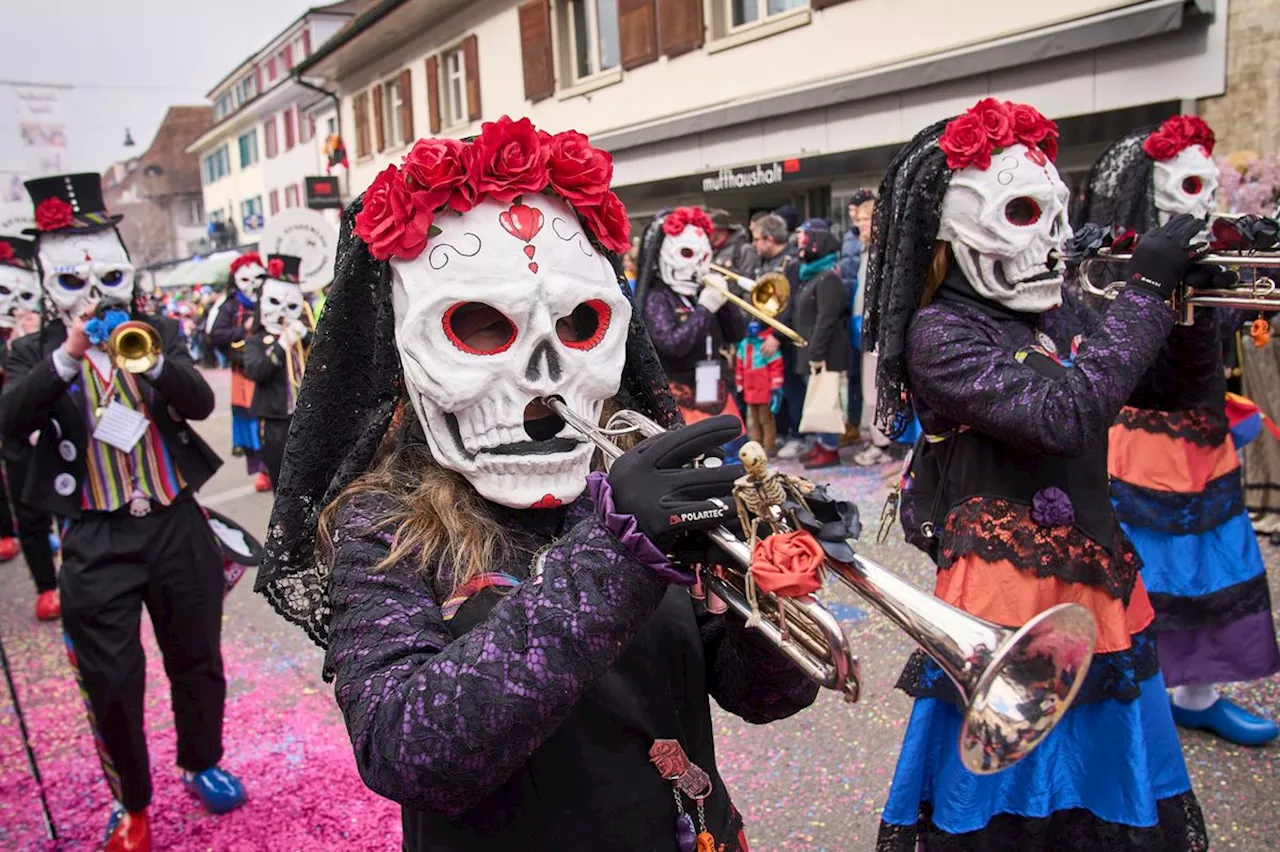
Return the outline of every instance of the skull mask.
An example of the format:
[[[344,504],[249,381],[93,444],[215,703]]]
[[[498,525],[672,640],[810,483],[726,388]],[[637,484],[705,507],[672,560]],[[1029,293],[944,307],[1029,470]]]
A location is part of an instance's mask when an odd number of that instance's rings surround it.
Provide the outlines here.
[[[464,214],[441,213],[434,223],[439,231],[415,260],[391,260],[396,337],[407,388],[436,462],[465,476],[484,499],[512,507],[551,507],[574,500],[583,492],[594,449],[538,400],[554,395],[585,420],[598,423],[605,400],[617,393],[622,375],[631,308],[607,259],[590,242],[569,205],[555,196],[533,195],[514,205],[486,200]]]
[[[258,306],[261,324],[264,330],[271,334],[278,336],[287,327],[300,321],[303,309],[303,295],[300,285],[277,279],[266,278],[262,285]]]
[[[1175,215],[1186,213],[1205,220],[1214,207],[1215,194],[1219,183],[1219,167],[1200,145],[1192,145],[1182,150],[1174,157],[1168,160],[1154,162],[1152,180],[1159,224],[1163,225]]]
[[[35,272],[15,266],[0,263],[0,329],[12,329],[16,324],[17,312],[23,310],[35,312],[39,310],[39,280]]]
[[[245,295],[250,301],[257,302],[259,294],[266,276],[265,270],[261,264],[249,261],[238,267],[233,275],[234,284],[239,291]]]
[[[134,267],[129,261],[125,247],[114,230],[105,229],[88,233],[44,233],[38,239],[38,253],[44,276],[43,284],[45,293],[60,318],[69,326],[84,313],[89,303],[107,299],[133,304]]]
[[[711,248],[708,235],[699,227],[689,223],[679,235],[666,235],[659,252],[659,269],[662,280],[675,292],[686,297],[695,296],[708,272],[711,258]]]
[[[943,201],[938,239],[949,241],[958,265],[977,294],[1018,312],[1043,312],[1060,305],[1063,274],[1058,260],[1050,256],[1072,234],[1066,211],[1069,192],[1054,166],[1042,152],[1016,143],[993,156],[990,167],[984,170],[968,166],[955,172]]]

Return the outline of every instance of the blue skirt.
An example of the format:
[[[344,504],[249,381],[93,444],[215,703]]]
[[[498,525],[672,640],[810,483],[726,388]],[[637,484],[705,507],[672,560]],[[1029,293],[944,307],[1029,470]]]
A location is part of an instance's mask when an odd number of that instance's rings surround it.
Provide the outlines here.
[[[240,448],[253,454],[261,450],[259,430],[259,424],[258,419],[239,415],[233,408],[232,415],[232,449]]]
[[[1140,695],[1131,703],[1110,699],[1072,708],[1060,724],[1031,755],[1003,773],[978,777],[962,766],[957,746],[962,718],[952,703],[932,698],[916,700],[883,816],[881,848],[896,848],[884,838],[903,838],[897,848],[914,848],[914,832],[925,813],[933,834],[963,835],[982,831],[998,816],[1040,821],[1071,810],[1076,821],[1158,830],[1165,838],[1204,831],[1195,807],[1196,826],[1161,826],[1170,811],[1169,799],[1195,802],[1162,677],[1158,673],[1142,683]],[[1010,840],[1010,820],[1002,817],[1000,838]],[[993,848],[974,837],[975,848]],[[1168,848],[1196,848],[1191,842]],[[1109,832],[1094,830],[1087,834],[1095,837]],[[1031,834],[1041,837],[1043,825]]]

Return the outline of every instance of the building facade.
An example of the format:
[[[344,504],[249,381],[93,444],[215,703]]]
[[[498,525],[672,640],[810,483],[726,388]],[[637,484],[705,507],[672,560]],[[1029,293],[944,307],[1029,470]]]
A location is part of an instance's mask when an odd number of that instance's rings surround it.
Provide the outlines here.
[[[210,106],[174,106],[168,110],[149,147],[141,156],[112,166],[103,175],[104,199],[109,209],[124,216],[119,228],[135,265],[141,268],[188,257],[206,233],[202,191],[198,158],[185,149],[208,129],[213,119]]]
[[[356,9],[367,4],[359,0],[348,0],[309,10],[216,84],[209,93],[214,124],[188,148],[199,160],[210,245],[205,250],[254,243],[270,217],[284,210],[307,205],[308,178],[327,175],[327,159],[323,149],[330,125],[336,129],[336,104],[330,96],[303,83],[292,71],[345,25]]]
[[[1077,180],[1107,142],[1133,126],[1153,122],[1225,92],[1227,0],[1059,0],[1053,4],[998,0],[976,4],[929,0],[854,2],[833,0],[381,0],[356,17],[296,70],[301,78],[338,93],[351,163],[351,193],[356,194],[422,135],[474,135],[484,119],[526,115],[548,132],[571,128],[587,133],[616,158],[615,187],[638,221],[672,204],[696,202],[725,207],[738,218],[789,203],[802,214],[839,218],[845,197],[860,185],[876,184],[892,153],[916,131],[987,96],[1030,102],[1061,123],[1061,168]]]

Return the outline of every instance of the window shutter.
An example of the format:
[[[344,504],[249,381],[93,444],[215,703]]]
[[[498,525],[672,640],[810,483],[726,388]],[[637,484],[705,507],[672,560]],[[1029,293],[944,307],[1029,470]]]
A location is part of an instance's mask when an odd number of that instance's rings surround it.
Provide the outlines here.
[[[411,74],[410,69],[405,69],[400,76],[400,91],[401,97],[400,118],[403,139],[399,141],[403,144],[412,143],[415,139],[413,125],[413,118]]]
[[[286,71],[293,68],[293,63],[292,44],[285,44],[283,51],[283,60]]]
[[[629,70],[656,60],[658,55],[655,21],[655,0],[619,0],[618,5],[621,58],[622,68]]]
[[[255,95],[262,93],[264,89],[263,72],[261,66],[256,66],[254,70],[255,80]]]
[[[302,45],[304,58],[311,56],[311,40],[309,28],[304,28],[301,35],[302,39]]]
[[[295,110],[295,106],[292,105],[282,113],[282,117],[284,128],[284,151],[292,150],[296,143]]]
[[[478,121],[482,117],[481,104],[480,75],[478,57],[478,37],[473,33],[465,39],[462,46],[464,61],[468,121]]]
[[[278,145],[277,130],[275,116],[273,115],[264,122],[265,154],[268,159],[273,158],[278,154]]]
[[[661,52],[668,57],[674,57],[700,48],[704,42],[703,0],[657,0],[657,18],[658,40]]]
[[[537,102],[551,96],[555,88],[551,38],[549,0],[531,0],[520,5],[518,11],[520,30],[525,96],[530,101]]]
[[[384,137],[383,117],[384,103],[384,88],[382,84],[377,84],[370,90],[373,98],[373,126],[376,151],[381,152],[386,149],[386,141]]]
[[[368,109],[367,105],[368,97],[367,92],[363,92],[352,98],[356,135],[356,158],[366,157],[370,152],[370,141],[368,123]]]
[[[272,189],[269,194],[269,213],[272,215],[279,213],[280,207],[279,191]]]
[[[437,55],[427,57],[425,64],[429,127],[432,134],[438,134],[442,126],[440,104],[439,65],[439,59]]]
[[[846,2],[848,0],[810,0],[810,7],[815,10],[820,10]]]

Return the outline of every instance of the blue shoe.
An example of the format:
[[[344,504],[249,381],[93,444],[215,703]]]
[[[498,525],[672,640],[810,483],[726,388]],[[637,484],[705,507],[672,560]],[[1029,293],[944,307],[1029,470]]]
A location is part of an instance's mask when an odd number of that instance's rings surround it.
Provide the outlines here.
[[[1228,699],[1220,697],[1214,704],[1202,711],[1189,710],[1172,705],[1173,718],[1178,725],[1185,728],[1206,730],[1234,744],[1242,746],[1258,746],[1266,744],[1280,736],[1280,730],[1275,722],[1253,715]]]
[[[245,803],[247,796],[242,783],[232,774],[215,766],[199,773],[183,772],[183,782],[188,792],[200,799],[205,809],[214,814],[225,814]]]

